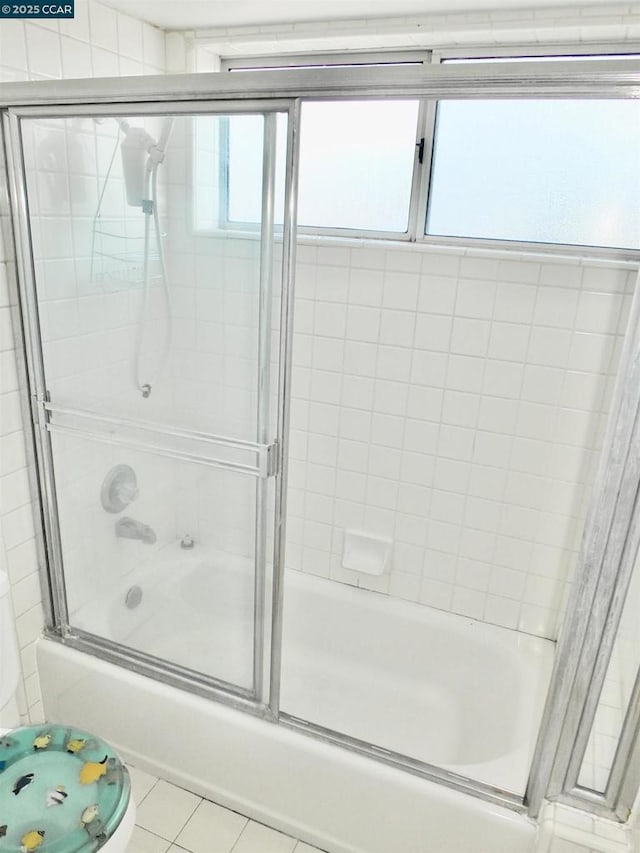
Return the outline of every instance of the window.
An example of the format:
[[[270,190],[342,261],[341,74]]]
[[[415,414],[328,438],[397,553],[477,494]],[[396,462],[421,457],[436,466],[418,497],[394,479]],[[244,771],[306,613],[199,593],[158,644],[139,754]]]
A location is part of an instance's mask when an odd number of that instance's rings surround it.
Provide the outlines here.
[[[550,101],[530,100],[522,101],[441,101],[438,108],[426,231],[428,235],[603,247],[640,248],[640,104],[631,100]]]
[[[301,110],[298,224],[302,232],[350,236],[355,235],[414,240],[474,240],[640,250],[640,102],[636,100],[451,100],[429,105],[413,100],[304,101]],[[255,229],[260,217],[259,188],[262,162],[254,143],[252,160],[246,156],[246,137],[262,134],[261,116],[228,117],[220,131],[221,179],[216,183],[220,197],[199,206],[217,215],[218,228]],[[263,68],[277,69],[414,64],[432,61],[457,62],[547,61],[551,59],[595,59],[593,55],[514,57],[433,57],[422,52],[399,54],[271,58],[267,61],[230,60],[226,70],[240,72]],[[277,169],[284,170],[284,122],[279,128]],[[212,216],[197,219],[196,228],[207,230]]]
[[[507,100],[503,101],[441,101],[437,107],[425,234],[433,236],[473,238],[504,241],[640,249],[640,234],[640,108],[635,100]],[[569,60],[574,62],[597,59],[605,61],[610,55],[579,55],[552,56],[448,58],[442,62],[460,63]],[[614,58],[638,59],[638,55],[628,54]]]
[[[418,106],[416,101],[367,102],[308,102],[302,105],[298,221],[300,227],[327,230],[352,230],[402,233],[407,231],[409,203],[411,193]],[[260,116],[237,116],[228,119],[227,218],[229,226],[256,225],[260,216],[260,178],[262,163],[259,148],[255,146],[255,138],[263,136]],[[284,170],[284,121],[279,126],[277,174]],[[282,210],[282,200],[276,200],[276,210]]]
[[[298,224],[300,228],[340,233],[369,232],[402,235],[407,233],[418,127],[419,104],[416,100],[382,101],[310,101],[303,103],[301,112],[300,171],[298,201]],[[228,124],[228,180],[227,215],[229,224],[253,226],[259,219],[259,197],[249,189],[257,184],[247,180],[247,158],[242,134],[262,132],[259,127],[249,128],[248,123],[232,118]],[[396,54],[346,56],[334,55],[278,58],[256,64],[246,60],[228,62],[225,67],[233,73],[261,69],[286,70],[293,68],[329,68],[419,65],[428,60],[430,56],[422,51]],[[276,168],[283,170],[285,145],[279,144],[280,160]],[[259,172],[261,164],[253,155],[252,167]]]
[[[302,105],[298,222],[301,227],[328,230],[352,230],[402,233],[407,231],[419,105],[417,101],[361,102],[308,102]],[[228,227],[255,227],[259,221],[261,209],[261,152],[263,128],[261,115],[227,117],[223,138],[227,139],[226,192],[226,223]],[[279,116],[278,128],[276,174],[282,176],[285,166],[285,120]],[[275,210],[282,211],[283,199],[277,198]],[[277,179],[276,184],[280,189],[284,182]]]

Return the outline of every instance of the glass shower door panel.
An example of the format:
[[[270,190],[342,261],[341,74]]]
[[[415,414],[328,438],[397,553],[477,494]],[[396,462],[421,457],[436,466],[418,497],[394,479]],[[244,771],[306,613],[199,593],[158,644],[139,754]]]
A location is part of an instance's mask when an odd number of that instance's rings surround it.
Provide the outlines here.
[[[182,111],[166,104],[167,115],[153,115],[148,105],[134,108],[138,114],[65,116],[59,108],[19,116],[27,213],[33,273],[28,289],[30,337],[35,342],[30,381],[39,409],[38,432],[50,523],[55,627],[106,649],[127,650],[143,665],[160,666],[180,679],[187,670],[197,679],[261,701],[269,606],[266,519],[271,492],[272,454],[276,425],[272,375],[278,373],[277,324],[278,277],[283,226],[284,172],[282,166],[288,114],[264,107],[257,112],[242,104],[224,114]],[[229,175],[252,206],[252,222],[230,221]]]
[[[578,258],[563,258],[562,266],[545,257],[506,252],[490,257],[470,243],[462,245],[408,247],[397,259],[355,244],[341,260],[330,247],[318,246],[300,262],[300,278],[317,284],[296,294],[291,396],[291,442],[283,628],[281,710],[299,724],[336,732],[366,751],[420,763],[523,796],[552,668],[555,645],[573,578],[602,446],[636,278],[635,269]],[[440,152],[464,173],[464,145]],[[454,212],[460,212],[455,193],[447,198]],[[301,139],[307,133],[302,110]]]
[[[250,692],[253,686],[256,476],[211,466],[210,461],[190,462],[182,450],[153,452],[80,435],[59,424],[51,432],[69,625],[72,632],[83,632],[169,664]]]
[[[270,198],[263,191],[268,166],[287,142],[281,132],[267,152],[264,128],[276,117],[268,112],[248,115],[85,116],[72,118],[25,118],[21,120],[28,204],[46,388],[52,404],[255,441],[259,390],[261,337],[272,332],[265,324],[264,293],[273,287],[275,233],[271,211],[276,198],[281,205],[285,178],[281,168],[273,176],[273,192]],[[242,191],[255,213],[251,224],[229,222],[229,162],[242,177]],[[251,130],[231,151],[229,125]],[[280,114],[279,126],[286,126],[286,115]]]

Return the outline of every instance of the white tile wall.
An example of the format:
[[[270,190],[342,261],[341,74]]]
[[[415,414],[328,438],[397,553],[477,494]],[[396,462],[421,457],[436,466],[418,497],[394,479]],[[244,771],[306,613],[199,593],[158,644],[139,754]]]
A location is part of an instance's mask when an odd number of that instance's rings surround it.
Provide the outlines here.
[[[640,36],[640,9],[637,3],[616,3],[599,6],[588,4],[573,6],[539,7],[532,3],[528,9],[497,9],[482,11],[388,17],[364,17],[354,20],[337,20],[210,28],[207,32],[206,48],[212,53],[225,57],[316,51],[427,48],[437,49],[488,46],[578,44],[632,41]],[[196,54],[202,50],[202,39],[192,39],[191,51]]]
[[[299,247],[294,360],[288,561],[292,567],[553,639],[576,555],[636,272],[630,265],[521,255],[405,246],[384,251],[356,244],[339,248],[309,242]],[[393,568],[381,577],[371,578],[341,568],[342,539],[348,526],[394,538]]]
[[[90,0],[75,0],[75,19],[52,23],[5,20],[0,23],[0,81],[9,81],[64,77],[89,77],[104,74],[164,73],[164,34],[156,28]],[[9,307],[13,299],[6,279],[12,272],[8,257],[0,245],[0,459],[0,563],[9,573],[12,585],[12,597],[23,664],[23,679],[20,692],[20,710],[24,719],[38,720],[42,713],[35,665],[34,642],[42,626],[42,611],[36,574],[37,564],[29,491],[26,473],[13,338],[7,324]],[[60,251],[59,232],[51,220],[43,235],[56,258],[47,264],[47,282],[53,302],[44,322],[63,353],[65,339],[90,322],[89,314],[61,301],[75,294],[76,278],[69,252]],[[45,202],[47,189],[60,189],[42,179],[40,201]],[[0,215],[6,219],[7,211],[2,209]]]

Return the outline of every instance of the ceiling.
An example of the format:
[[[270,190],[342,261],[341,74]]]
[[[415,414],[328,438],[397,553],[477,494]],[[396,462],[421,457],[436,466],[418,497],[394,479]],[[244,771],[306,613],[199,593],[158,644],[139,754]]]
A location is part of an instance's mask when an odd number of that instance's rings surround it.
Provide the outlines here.
[[[503,9],[585,6],[584,0],[322,0],[260,0],[180,0],[102,0],[110,6],[166,29],[187,29],[272,24],[367,17],[394,17],[406,15],[485,11]],[[619,0],[599,0],[598,6],[619,5]]]

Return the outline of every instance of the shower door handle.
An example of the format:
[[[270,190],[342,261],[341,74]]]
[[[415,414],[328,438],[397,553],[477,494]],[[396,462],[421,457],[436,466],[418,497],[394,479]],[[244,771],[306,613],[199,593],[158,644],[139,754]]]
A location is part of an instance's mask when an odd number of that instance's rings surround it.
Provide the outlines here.
[[[266,478],[274,476],[280,471],[280,456],[278,441],[266,446],[264,451],[261,455],[260,464],[260,472],[261,476]]]

